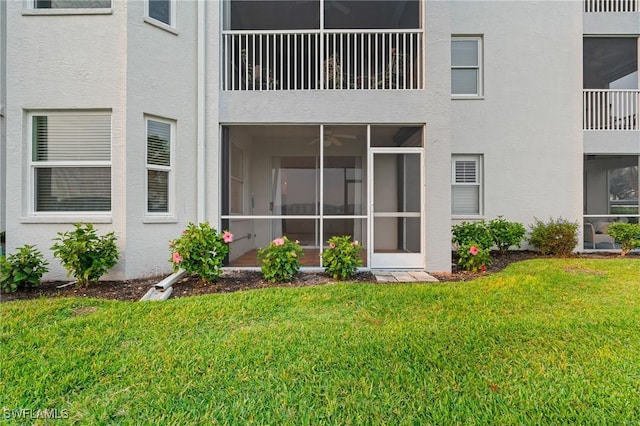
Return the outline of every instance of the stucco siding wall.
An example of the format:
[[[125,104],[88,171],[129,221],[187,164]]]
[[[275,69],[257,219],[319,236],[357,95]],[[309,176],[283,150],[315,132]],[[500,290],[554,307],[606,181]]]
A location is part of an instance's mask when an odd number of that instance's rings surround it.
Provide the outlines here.
[[[196,131],[197,63],[196,48],[197,2],[177,2],[175,34],[144,20],[144,2],[129,2],[127,21],[127,48],[128,66],[126,99],[127,111],[126,156],[127,194],[126,210],[127,224],[127,276],[137,276],[164,273],[170,270],[168,242],[172,239],[177,238],[189,222],[196,222]],[[163,218],[146,214],[146,132],[145,115],[172,120],[175,126],[174,155],[173,171],[175,181],[171,189],[175,196],[172,214]]]
[[[577,221],[582,215],[582,109],[582,2],[492,2],[452,2],[452,33],[462,35],[483,35],[484,100],[452,100],[452,152],[459,154],[484,154],[484,217],[490,219],[498,215],[528,224],[536,217],[543,219],[560,216]]]
[[[124,249],[126,242],[125,194],[126,116],[125,104],[126,46],[126,2],[114,2],[113,13],[104,15],[22,15],[23,2],[5,2],[7,9],[7,78],[10,83],[7,87],[6,125],[7,139],[7,249],[9,253],[22,244],[35,244],[50,261],[50,272],[44,279],[62,279],[67,275],[49,249],[57,232],[72,229],[71,222],[79,220],[90,221],[91,216],[82,216],[61,218],[31,217],[29,209],[29,174],[26,133],[28,124],[26,112],[35,110],[82,109],[110,110],[112,114],[112,195],[113,215],[98,226],[101,232],[114,231],[120,239],[119,246]],[[123,277],[125,273],[124,264],[119,264],[110,276],[114,278]]]

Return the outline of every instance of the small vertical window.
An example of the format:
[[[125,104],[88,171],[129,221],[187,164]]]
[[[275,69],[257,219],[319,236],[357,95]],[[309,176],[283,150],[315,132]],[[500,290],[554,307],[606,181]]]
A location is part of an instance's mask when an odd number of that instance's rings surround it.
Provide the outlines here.
[[[244,157],[243,150],[232,144],[231,145],[230,178],[230,210],[231,214],[244,214]]]
[[[166,214],[171,212],[172,196],[171,190],[173,175],[172,147],[173,141],[173,123],[165,120],[155,119],[147,119],[147,156],[146,160],[147,178],[147,213],[152,214]]]
[[[481,37],[452,37],[451,48],[451,92],[453,96],[482,96],[482,41]]]
[[[174,26],[175,0],[148,0],[147,6],[148,8],[148,17],[165,24],[170,26]]]
[[[455,216],[477,216],[481,215],[482,207],[481,156],[477,155],[470,156],[458,155],[454,155],[452,161],[452,214]]]

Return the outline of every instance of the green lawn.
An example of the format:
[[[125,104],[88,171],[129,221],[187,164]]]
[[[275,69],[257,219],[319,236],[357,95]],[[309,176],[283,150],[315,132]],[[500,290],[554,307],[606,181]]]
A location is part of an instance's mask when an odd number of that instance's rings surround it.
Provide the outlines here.
[[[514,264],[501,273],[467,283],[394,285],[340,284],[308,288],[273,289],[144,303],[77,299],[48,299],[1,303],[0,404],[6,418],[16,409],[57,410],[79,424],[426,424],[638,424],[640,420],[640,262],[636,259],[553,260],[541,259]]]

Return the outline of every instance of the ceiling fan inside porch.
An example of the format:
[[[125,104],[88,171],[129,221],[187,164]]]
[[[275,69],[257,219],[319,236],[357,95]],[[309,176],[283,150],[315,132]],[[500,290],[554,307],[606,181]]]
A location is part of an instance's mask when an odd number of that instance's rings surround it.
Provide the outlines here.
[[[336,133],[331,130],[324,130],[324,146],[326,147],[335,146],[339,147],[343,145],[342,139],[354,140],[357,139],[357,136],[349,134],[344,134]],[[309,145],[317,144],[320,140],[320,138],[316,138],[310,142],[309,141]]]

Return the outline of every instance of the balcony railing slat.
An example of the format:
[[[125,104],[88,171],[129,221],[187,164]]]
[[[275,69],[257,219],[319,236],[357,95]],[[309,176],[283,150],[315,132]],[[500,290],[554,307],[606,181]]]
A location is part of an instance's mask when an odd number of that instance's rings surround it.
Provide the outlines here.
[[[636,12],[640,12],[640,0],[584,0],[584,11],[588,13],[613,13]]]
[[[422,31],[418,30],[311,30],[307,31],[224,31],[222,35],[223,67],[221,74],[221,85],[224,90],[255,90],[259,91],[294,90],[414,90],[423,88]]]
[[[640,122],[638,119],[640,103],[640,90],[636,89],[629,89],[625,90],[583,90],[583,130],[609,130],[636,131],[640,130]]]

